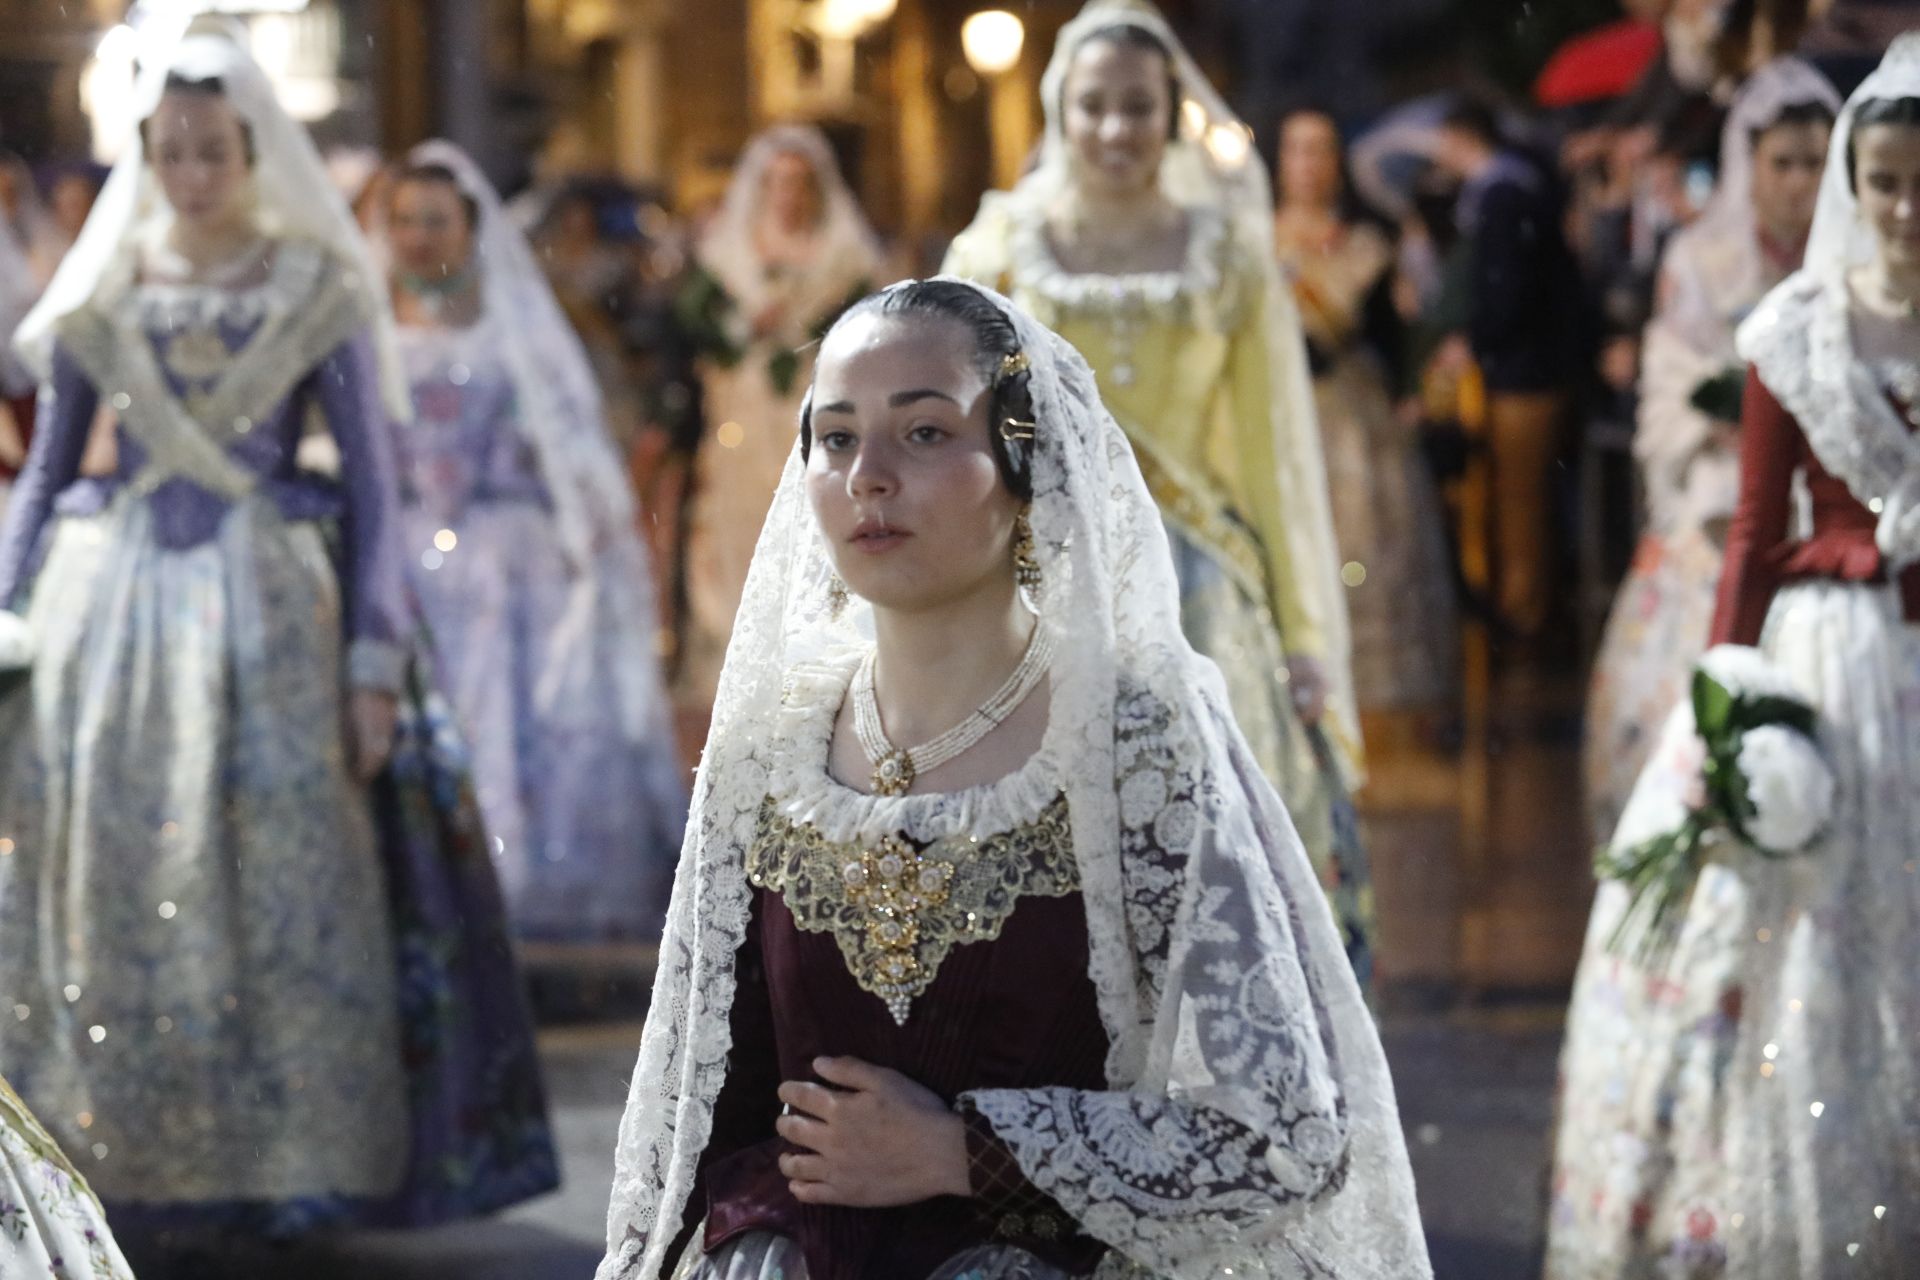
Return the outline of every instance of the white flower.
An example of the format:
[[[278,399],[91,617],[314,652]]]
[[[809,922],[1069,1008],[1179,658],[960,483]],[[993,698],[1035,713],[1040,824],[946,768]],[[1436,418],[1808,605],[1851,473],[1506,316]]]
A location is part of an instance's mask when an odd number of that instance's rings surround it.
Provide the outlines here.
[[[0,672],[23,669],[31,665],[34,651],[33,637],[27,621],[18,614],[0,610]]]
[[[1746,781],[1748,797],[1756,812],[1745,822],[1749,834],[1761,849],[1775,853],[1792,853],[1805,848],[1825,828],[1833,813],[1835,784],[1832,774],[1816,746],[1804,735],[1782,726],[1768,725],[1755,728],[1742,735],[1737,764]]]
[[[1698,668],[1737,698],[1776,697],[1806,703],[1806,695],[1792,678],[1760,650],[1750,646],[1723,644],[1710,648],[1698,662]]]

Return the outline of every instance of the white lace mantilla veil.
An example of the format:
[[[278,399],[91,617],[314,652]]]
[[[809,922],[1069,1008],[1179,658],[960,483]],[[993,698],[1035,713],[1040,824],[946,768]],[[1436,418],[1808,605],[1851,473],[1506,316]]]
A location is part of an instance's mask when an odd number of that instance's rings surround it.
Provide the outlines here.
[[[1831,83],[1810,64],[1790,56],[1768,62],[1745,81],[1733,98],[1721,133],[1719,166],[1713,193],[1697,218],[1678,234],[1688,240],[1743,249],[1757,261],[1758,251],[1752,193],[1754,132],[1776,123],[1787,108],[1817,102],[1837,116],[1843,102]],[[1678,291],[1660,319],[1700,352],[1723,347],[1726,321],[1716,301],[1699,288]],[[1687,376],[1695,381],[1713,371],[1691,368]],[[1657,358],[1657,351],[1648,351],[1649,360]]]
[[[1091,0],[1060,32],[1040,84],[1045,126],[1036,164],[1009,192],[989,194],[982,207],[999,203],[1018,221],[1045,219],[1071,180],[1069,144],[1065,136],[1064,93],[1068,71],[1078,49],[1093,34],[1119,25],[1150,33],[1171,55],[1181,96],[1178,136],[1168,145],[1159,175],[1163,192],[1177,206],[1212,210],[1227,217],[1249,260],[1259,265],[1273,337],[1269,356],[1278,433],[1276,451],[1292,506],[1285,514],[1290,545],[1288,557],[1324,639],[1325,651],[1316,655],[1327,673],[1332,736],[1352,787],[1362,782],[1359,720],[1352,677],[1350,625],[1313,388],[1302,326],[1292,291],[1286,286],[1272,241],[1273,193],[1268,171],[1253,147],[1253,134],[1210,83],[1162,15],[1146,0]]]
[[[1844,103],[1829,80],[1808,62],[1791,56],[1773,59],[1746,78],[1734,96],[1721,132],[1719,164],[1713,194],[1692,225],[1750,235],[1754,214],[1752,195],[1754,133],[1775,124],[1787,108],[1816,102],[1837,115]]]
[[[762,205],[762,189],[768,165],[780,154],[797,154],[807,160],[815,176],[822,204],[814,266],[837,282],[842,276],[828,267],[849,263],[852,280],[881,271],[883,255],[878,239],[847,184],[825,135],[815,126],[789,123],[771,126],[755,136],[742,153],[720,207],[698,241],[696,253],[701,266],[722,283],[743,316],[750,316],[768,301],[754,238]],[[843,297],[823,298],[824,306],[843,301]]]
[[[360,232],[306,130],[279,105],[267,76],[242,45],[231,22],[205,15],[208,0],[186,0],[161,9],[139,27],[141,64],[133,91],[132,121],[144,121],[157,108],[170,73],[190,79],[220,78],[229,100],[250,128],[255,154],[252,177],[259,225],[267,235],[316,241],[340,261],[374,337],[383,401],[397,419],[411,419],[411,402],[393,338],[393,324],[384,289]],[[173,216],[148,165],[138,123],[130,123],[123,147],[81,233],[15,336],[16,348],[40,379],[48,377],[59,321],[92,303],[110,300],[133,285],[139,244],[164,236]]]
[[[1785,409],[1794,415],[1820,463],[1879,517],[1875,539],[1892,572],[1920,561],[1920,441],[1888,401],[1872,370],[1856,358],[1851,328],[1848,276],[1853,268],[1871,261],[1876,250],[1873,232],[1862,217],[1847,174],[1855,118],[1862,103],[1875,99],[1920,98],[1920,31],[1896,38],[1881,64],[1850,97],[1833,131],[1803,268],[1773,290],[1739,330],[1738,347]]]
[[[734,957],[749,922],[746,858],[764,799],[835,839],[987,837],[1033,819],[1057,796],[1066,796],[1089,926],[1090,972],[1109,1039],[1108,1090],[991,1090],[969,1095],[1032,1181],[1112,1249],[1101,1277],[1413,1278],[1430,1274],[1388,1067],[1321,890],[1288,817],[1235,726],[1217,669],[1194,652],[1182,633],[1171,548],[1127,440],[1101,403],[1093,373],[1075,349],[1006,300],[982,288],[1011,317],[1029,359],[1037,432],[1031,518],[1044,579],[1036,613],[1065,660],[1053,666],[1048,730],[1038,754],[1000,783],[950,796],[872,797],[830,784],[799,726],[819,723],[846,683],[815,675],[843,669],[871,632],[871,608],[857,600],[836,620],[829,606],[830,559],[808,504],[798,449],[791,456],[758,544],[723,673],[663,942],[654,996],[620,1133],[602,1280],[652,1280],[666,1273],[728,1064]]]

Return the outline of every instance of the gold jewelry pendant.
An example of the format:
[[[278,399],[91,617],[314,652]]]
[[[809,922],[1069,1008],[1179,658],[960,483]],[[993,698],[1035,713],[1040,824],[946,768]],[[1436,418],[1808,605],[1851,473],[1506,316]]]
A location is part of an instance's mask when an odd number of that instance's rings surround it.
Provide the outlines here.
[[[1015,576],[1018,586],[1031,594],[1038,592],[1043,582],[1042,569],[1035,550],[1035,543],[1030,521],[1023,511],[1016,519],[1013,551]]]
[[[871,777],[871,788],[876,795],[897,796],[906,794],[914,783],[916,774],[909,751],[897,748],[880,757],[875,763]]]

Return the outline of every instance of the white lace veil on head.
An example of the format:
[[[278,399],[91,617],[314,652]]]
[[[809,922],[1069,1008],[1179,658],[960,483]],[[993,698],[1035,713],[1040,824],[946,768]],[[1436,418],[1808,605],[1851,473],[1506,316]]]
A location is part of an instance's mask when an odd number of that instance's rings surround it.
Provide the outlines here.
[[[1827,284],[1842,283],[1850,268],[1872,259],[1876,246],[1872,231],[1861,217],[1848,172],[1856,116],[1862,103],[1878,99],[1920,98],[1920,32],[1911,32],[1895,40],[1878,69],[1859,86],[1847,101],[1833,132],[1803,270]]]
[[[822,270],[845,263],[871,264],[855,275],[872,275],[882,258],[878,240],[848,185],[825,135],[815,126],[789,123],[771,126],[755,136],[742,153],[721,205],[696,245],[698,260],[748,312],[764,301],[756,236],[764,209],[763,188],[769,164],[782,153],[805,158],[813,171],[821,202],[814,261]]]
[[[1799,58],[1783,57],[1765,64],[1743,83],[1731,103],[1721,134],[1719,167],[1713,194],[1694,224],[1730,234],[1750,233],[1753,218],[1752,193],[1754,134],[1775,124],[1789,107],[1818,103],[1837,116],[1843,104],[1839,94],[1818,70]]]
[[[1041,804],[1065,796],[1089,929],[1089,970],[1109,1039],[1108,1090],[989,1090],[967,1095],[1036,1185],[1143,1274],[1182,1280],[1221,1276],[1416,1278],[1430,1275],[1386,1061],[1322,891],[1286,814],[1235,726],[1219,674],[1184,638],[1171,547],[1126,438],[1102,404],[1092,370],[1070,345],[1000,296],[972,284],[1011,320],[1029,362],[1034,420],[1032,526],[1044,584],[1031,601],[1063,660],[1051,669],[1047,742],[1013,777]],[[859,600],[842,612],[830,605],[831,561],[805,492],[803,459],[795,448],[757,546],[722,676],[661,952],[653,1001],[620,1134],[602,1280],[653,1280],[666,1274],[727,1069],[735,957],[752,905],[745,867],[762,806],[797,769],[816,772],[784,729],[794,705],[823,687],[806,674],[858,652],[871,632],[871,609]],[[987,838],[996,808],[967,791],[948,796],[872,797],[832,786],[831,820],[860,840],[916,825]]]
[[[1120,25],[1148,33],[1169,54],[1180,95],[1178,129],[1160,168],[1162,189],[1175,204],[1211,208],[1229,213],[1242,228],[1264,237],[1270,225],[1273,206],[1272,187],[1266,167],[1253,147],[1254,135],[1212,85],[1159,11],[1147,0],[1092,0],[1061,29],[1040,84],[1045,125],[1037,162],[1015,187],[1014,197],[1049,205],[1069,184],[1072,161],[1065,130],[1065,88],[1073,58],[1090,37]]]
[[[1920,99],[1920,31],[1897,37],[1879,66],[1850,96],[1834,127],[1803,267],[1771,292],[1740,328],[1737,347],[1778,400],[1795,417],[1819,461],[1877,516],[1876,543],[1894,570],[1920,562],[1920,441],[1889,402],[1876,374],[1857,357],[1850,318],[1852,303],[1850,273],[1875,259],[1876,235],[1862,215],[1851,177],[1856,121],[1863,104],[1877,100]]]
[[[1314,655],[1327,674],[1332,742],[1352,788],[1364,781],[1358,711],[1352,677],[1350,623],[1310,371],[1298,308],[1282,274],[1272,240],[1273,196],[1269,173],[1253,146],[1253,134],[1212,86],[1164,18],[1148,0],[1091,0],[1060,32],[1041,82],[1045,128],[1036,165],[1002,199],[1015,219],[1046,219],[1073,181],[1071,147],[1065,132],[1065,85],[1074,58],[1087,40],[1116,27],[1131,27],[1152,37],[1169,56],[1180,94],[1178,131],[1165,152],[1160,172],[1161,191],[1180,208],[1209,211],[1226,219],[1235,231],[1243,254],[1256,267],[1265,295],[1278,456],[1296,479],[1283,487],[1293,506],[1285,515],[1289,528],[1292,569],[1323,638],[1324,651]]]
[[[376,270],[346,204],[334,188],[310,136],[279,104],[266,74],[245,49],[229,23],[195,15],[203,6],[190,3],[167,8],[141,27],[141,63],[133,93],[132,121],[122,150],[80,234],[40,300],[16,333],[16,346],[39,377],[48,375],[58,322],[104,295],[132,283],[137,245],[148,237],[163,235],[173,216],[148,165],[140,125],[157,109],[170,75],[193,80],[217,79],[251,132],[254,154],[252,177],[258,222],[265,234],[317,241],[343,264],[375,337],[382,394],[389,411],[404,419],[411,413],[404,376],[392,343],[392,321]]]
[[[568,547],[578,564],[591,560],[592,548],[612,530],[631,527],[636,506],[624,471],[607,434],[601,392],[586,350],[561,308],[523,233],[504,210],[498,193],[468,154],[451,142],[436,139],[416,146],[406,156],[407,167],[434,166],[447,170],[477,213],[472,249],[484,315],[503,327],[502,349],[515,390],[521,429],[535,448]],[[375,260],[385,266],[391,262],[387,203],[382,199],[373,210],[369,236]]]

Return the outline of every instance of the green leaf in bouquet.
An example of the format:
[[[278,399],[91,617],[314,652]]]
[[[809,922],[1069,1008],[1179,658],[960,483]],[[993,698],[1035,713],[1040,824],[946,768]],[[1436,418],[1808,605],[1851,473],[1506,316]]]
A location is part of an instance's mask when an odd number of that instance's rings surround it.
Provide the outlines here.
[[[1739,733],[1766,725],[1782,725],[1811,738],[1815,736],[1816,714],[1812,707],[1798,699],[1773,696],[1762,696],[1738,699],[1728,724],[1729,730]]]
[[[1710,745],[1724,737],[1728,732],[1736,701],[1731,692],[1703,670],[1696,670],[1692,681],[1692,699],[1696,729],[1702,739]]]
[[[1628,905],[1608,937],[1607,950],[1630,958],[1648,968],[1663,962],[1677,942],[1685,908],[1698,876],[1709,829],[1705,818],[1696,813],[1690,814],[1678,830],[1645,840],[1624,850],[1604,848],[1596,860],[1596,872],[1603,878],[1621,881],[1629,896]]]
[[[679,328],[699,355],[724,368],[732,368],[744,357],[744,351],[729,337],[726,321],[736,308],[734,299],[717,278],[709,272],[697,266],[690,270],[674,299],[673,313]]]
[[[1694,387],[1689,397],[1690,406],[1706,416],[1722,422],[1739,422],[1741,417],[1745,382],[1745,371],[1738,367],[1731,367],[1714,376],[1704,379]]]
[[[777,395],[784,397],[790,393],[797,379],[801,362],[799,354],[791,349],[781,349],[768,360],[768,373],[770,384]]]

